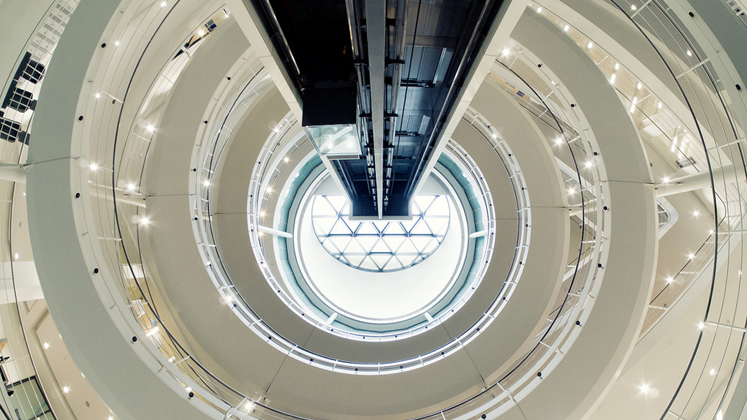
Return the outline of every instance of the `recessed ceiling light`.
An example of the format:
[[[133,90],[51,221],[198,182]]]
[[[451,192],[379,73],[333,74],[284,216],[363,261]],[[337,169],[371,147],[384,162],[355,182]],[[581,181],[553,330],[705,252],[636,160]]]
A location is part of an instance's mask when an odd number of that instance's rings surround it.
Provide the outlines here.
[[[541,13],[542,11],[542,7],[537,7],[537,13]]]
[[[162,9],[163,8],[167,6],[169,4],[165,1],[164,0],[161,4]]]
[[[694,211],[693,212],[693,216],[697,217],[699,216],[699,212],[700,211],[696,210]]]
[[[690,260],[694,259],[695,255],[696,254],[690,253],[687,255],[689,260]]]
[[[48,342],[44,342],[43,345],[44,349],[49,349],[50,346]]]
[[[14,260],[18,260],[19,259],[19,255],[20,254],[16,253],[14,255]]]
[[[570,28],[569,25],[566,24],[563,29],[565,32],[568,32],[569,28]]]
[[[70,388],[68,386],[64,386],[63,388],[63,392],[67,394],[68,392],[69,394]]]
[[[201,37],[205,35],[205,31],[203,29],[199,29],[201,30],[198,30],[197,35]]]
[[[698,325],[698,329],[700,330],[704,330],[705,326],[705,323],[704,322],[700,322]]]
[[[587,48],[590,49],[593,47],[593,42],[589,41],[587,44]]]

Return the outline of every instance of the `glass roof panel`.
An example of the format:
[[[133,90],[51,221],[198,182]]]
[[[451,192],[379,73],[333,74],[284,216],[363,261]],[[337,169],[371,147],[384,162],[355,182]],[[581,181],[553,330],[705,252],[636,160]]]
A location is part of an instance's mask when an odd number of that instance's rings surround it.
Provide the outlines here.
[[[451,212],[451,203],[445,195],[418,196],[411,204],[412,220],[402,221],[381,221],[361,222],[349,220],[349,204],[343,196],[318,195],[314,197],[312,204],[312,216],[314,231],[325,250],[342,263],[362,270],[380,272],[401,270],[421,262],[433,253],[443,241],[448,230]]]

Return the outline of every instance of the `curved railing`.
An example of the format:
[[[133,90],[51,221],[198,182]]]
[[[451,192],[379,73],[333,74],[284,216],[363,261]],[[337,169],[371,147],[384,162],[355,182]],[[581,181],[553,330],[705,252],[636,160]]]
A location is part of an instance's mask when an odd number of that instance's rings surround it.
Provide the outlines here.
[[[141,214],[142,198],[138,193],[148,149],[159,116],[155,113],[149,121],[121,120],[121,104],[128,92],[129,84],[126,79],[113,86],[96,85],[99,92],[104,92],[120,110],[109,110],[92,100],[90,106],[94,121],[103,121],[120,113],[118,129],[94,123],[101,144],[91,144],[92,183],[98,199],[93,205],[100,216],[99,233],[101,246],[108,251],[109,265],[113,273],[120,273],[117,287],[126,297],[125,304],[141,329],[137,334],[143,337],[153,356],[183,388],[223,413],[242,413],[250,411],[265,417],[285,416],[258,402],[250,400],[213,375],[195,360],[163,322],[150,296],[147,270],[139,254],[138,230],[148,222],[147,215]],[[537,371],[549,373],[572,342],[591,305],[586,296],[598,289],[600,282],[596,281],[596,262],[602,261],[602,243],[604,220],[601,207],[587,213],[591,203],[600,203],[604,196],[588,138],[568,135],[564,140],[572,157],[571,162],[579,174],[577,182],[578,196],[573,205],[581,210],[578,217],[583,230],[580,251],[571,265],[572,271],[565,292],[561,294],[544,330],[531,350],[495,384],[480,394],[437,415],[453,417],[477,408],[499,407],[504,410],[516,402],[515,395],[538,384]],[[142,39],[131,39],[127,44],[129,54],[115,55],[108,64],[112,72],[124,66],[126,75],[137,71],[138,60],[147,48],[148,36],[153,37],[165,12],[157,9],[154,2],[146,18],[140,21],[142,28],[127,33]],[[208,163],[195,172],[190,181],[197,194],[194,204],[196,223],[206,219],[207,214],[202,210],[209,199],[210,178],[214,168]],[[570,121],[578,121],[581,114],[577,111],[566,114],[565,109],[544,104],[562,135]],[[498,133],[476,116],[472,123],[483,130],[486,139],[495,141],[494,148],[510,155],[505,142],[497,141]],[[256,182],[250,194],[260,197],[268,183]],[[204,256],[215,254],[214,242],[205,242],[201,248]],[[227,141],[230,131],[217,130],[216,140]],[[272,151],[265,150],[261,162],[270,162]],[[214,157],[220,148],[205,147],[206,152]],[[157,80],[150,90],[164,90],[159,84],[168,82]],[[580,174],[582,170],[591,176],[592,182],[583,180]],[[522,202],[521,212],[531,213],[528,203]],[[579,167],[577,160],[582,158],[593,164]],[[211,262],[208,272],[221,272]],[[279,126],[274,135],[282,132],[285,126]],[[522,264],[517,264],[513,271],[520,272]],[[480,329],[476,324],[472,332],[476,335]],[[520,182],[521,176],[511,178]],[[254,75],[260,76],[261,68]]]
[[[146,342],[151,354],[184,389],[207,403],[210,408],[225,413],[254,411],[253,415],[265,418],[285,418],[290,417],[248,399],[213,375],[194,359],[162,321],[149,295],[147,279],[148,272],[139,256],[138,229],[148,220],[139,212],[143,201],[137,193],[144,160],[128,159],[142,151],[146,157],[153,129],[139,121],[121,120],[115,128],[102,123],[117,117],[129,88],[129,81],[103,77],[94,81],[96,92],[106,92],[106,104],[89,99],[89,115],[94,115],[91,130],[102,144],[91,143],[90,155],[97,168],[91,171],[100,245],[107,251],[109,268],[117,275],[119,296],[114,296],[123,311],[140,330],[135,332]],[[497,414],[515,404],[517,395],[525,393],[540,382],[537,371],[547,375],[572,343],[588,313],[591,301],[586,298],[600,287],[596,274],[597,264],[603,262],[605,217],[601,205],[606,195],[594,162],[593,141],[581,130],[572,130],[584,120],[582,111],[572,107],[572,96],[561,86],[551,86],[552,78],[540,71],[546,86],[521,86],[533,98],[547,98],[546,93],[556,92],[551,102],[541,100],[533,104],[544,109],[572,157],[571,163],[577,174],[576,196],[570,205],[581,210],[576,219],[583,231],[581,250],[570,263],[573,273],[536,345],[498,381],[481,393],[430,418],[451,418],[481,410]],[[725,323],[714,313],[737,308],[726,301],[726,290],[736,285],[727,281],[720,297],[715,293],[717,284],[713,277],[710,310],[704,319],[704,332],[713,326],[712,338],[701,332],[700,349],[715,345],[722,335],[718,331],[729,330],[725,341],[729,350],[716,354],[706,351],[706,362],[694,357],[683,383],[695,380],[694,390],[709,386],[702,379],[708,365],[719,359],[731,367],[731,361],[726,356],[736,342],[740,345],[743,332]],[[157,3],[131,1],[130,6],[150,7],[134,32],[125,24],[118,27],[116,34],[125,42],[122,54],[112,54],[107,65],[111,72],[135,73],[140,58],[168,12]],[[714,226],[714,256],[718,255],[721,244],[731,242],[731,231],[741,229],[742,203],[739,187],[724,182],[714,188],[715,213],[722,216]],[[703,84],[689,87],[702,106],[721,107],[716,115],[731,115],[725,102],[714,101],[720,91],[705,82],[717,80],[708,65],[693,69],[687,58],[698,54],[692,46],[678,54],[669,50],[666,56],[682,70],[699,74],[699,78],[687,77],[687,82]],[[721,167],[740,160],[741,150],[733,126],[710,145],[703,134],[698,135],[704,148],[685,151],[685,162],[697,170],[702,162],[717,162]],[[695,390],[688,396],[680,390],[668,409],[683,414],[696,405],[700,414],[705,403],[696,403]],[[499,67],[519,76],[537,75],[537,69],[516,63],[499,63]],[[644,102],[628,98],[632,107],[643,112]],[[205,174],[196,173],[189,182],[199,186]],[[697,112],[693,112],[697,127],[715,128],[717,124],[698,124]],[[486,140],[493,138],[489,123],[484,126]],[[261,193],[268,184],[257,183],[254,188]],[[656,120],[657,126],[664,127],[666,119]],[[681,30],[667,33],[683,36]],[[566,154],[558,154],[560,159],[569,159]],[[713,272],[719,266],[714,257]],[[657,9],[662,16],[667,17],[663,9]],[[107,106],[110,98],[115,106]]]
[[[29,262],[33,260],[31,255],[19,255],[18,249],[14,249],[14,214],[17,204],[14,200],[22,198],[15,182],[1,181],[0,186],[2,201],[2,213],[7,217],[4,234],[5,238],[0,247],[0,253],[5,275],[4,304],[0,306],[0,314],[7,340],[4,352],[8,357],[0,361],[7,376],[6,391],[0,392],[3,407],[9,408],[9,412],[2,412],[3,418],[10,420],[17,413],[25,418],[39,418],[47,413],[54,418],[59,407],[52,407],[47,397],[44,385],[50,378],[41,380],[23,321],[24,314],[19,305],[27,305],[18,301],[19,296],[15,273],[17,261]],[[36,101],[42,86],[45,69],[51,59],[60,37],[77,5],[78,0],[57,0],[52,2],[32,31],[24,47],[16,59],[11,72],[0,89],[0,114],[0,160],[1,164],[24,165],[33,123],[34,107],[29,101]],[[35,378],[39,389],[29,386],[12,386]],[[26,98],[21,100],[11,98],[14,92]]]
[[[544,12],[550,21],[563,28],[581,46],[589,43],[585,49],[615,86],[622,102],[634,112],[639,112],[644,123],[679,156],[678,164],[685,173],[711,173],[711,190],[703,196],[713,204],[713,225],[711,231],[701,233],[705,240],[697,249],[682,249],[682,266],[675,274],[657,278],[641,335],[647,335],[687,293],[695,293],[707,284],[710,289],[708,303],[703,320],[694,330],[697,340],[693,354],[680,383],[661,417],[665,419],[722,418],[731,397],[741,367],[739,359],[744,339],[745,297],[740,288],[743,249],[742,232],[746,206],[743,196],[744,159],[740,136],[741,128],[736,126],[735,113],[719,85],[723,81],[695,41],[689,38],[690,32],[669,7],[658,1],[645,2],[645,5],[616,0],[615,4],[623,20],[631,22],[664,64],[668,74],[658,76],[671,80],[677,90],[673,92],[658,80],[649,86],[643,80],[653,81],[648,74],[637,76],[624,60],[618,61],[595,40],[546,8]],[[660,184],[665,188],[670,180],[662,178]]]
[[[225,301],[242,303],[232,308],[249,328],[257,330],[264,336],[271,336],[273,345],[281,348],[283,352],[302,361],[330,370],[355,374],[378,374],[395,373],[421,367],[437,361],[464,346],[492,321],[503,306],[514,289],[526,255],[529,219],[527,211],[525,217],[521,217],[521,233],[517,247],[516,261],[503,289],[483,318],[479,321],[463,336],[448,345],[412,359],[387,363],[363,364],[327,358],[323,355],[310,352],[295,344],[286,340],[255,314],[241,296],[234,292],[233,284],[224,269],[218,274],[216,284]],[[273,290],[277,290],[281,300],[301,318],[320,328],[331,330],[328,326],[307,317],[302,317],[304,310],[287,294],[280,278],[265,262],[264,242],[259,226],[265,214],[273,214],[273,209],[267,209],[267,193],[271,191],[280,192],[283,186],[275,183],[288,161],[302,162],[304,157],[295,157],[295,152],[306,139],[288,139],[290,131],[298,122],[288,114],[273,130],[257,157],[250,184],[248,212],[250,241],[260,268]],[[204,217],[202,222],[197,220],[200,241],[204,243],[203,250],[208,256],[208,265],[211,276],[216,274],[214,267],[222,267],[218,247],[212,234],[211,217]],[[406,338],[427,330],[428,325],[421,325],[404,332],[397,332],[398,338],[393,334],[377,336],[363,333],[357,334],[349,332],[337,333],[348,338],[367,339],[372,342]],[[195,182],[199,190],[194,192],[201,197],[196,210],[197,214],[209,214],[209,207],[202,208],[201,203],[209,203],[209,180]],[[208,147],[200,174],[214,174],[217,164],[217,146]],[[519,173],[510,177],[517,192],[517,208],[529,208],[523,186],[523,176]],[[477,176],[479,196],[490,200],[489,190],[481,176]],[[518,168],[507,146],[503,143],[501,152],[514,168]],[[494,217],[490,205],[484,204],[483,208],[488,209],[489,230],[494,231]],[[492,237],[481,260],[489,261],[488,253],[492,252]],[[480,174],[473,162],[464,162],[473,174]],[[223,125],[217,129],[218,133],[232,132],[233,127]],[[228,135],[218,134],[215,142],[227,141]],[[480,266],[479,276],[484,276],[487,264]],[[457,306],[466,301],[470,296],[463,296]],[[434,316],[434,324],[440,323],[444,320]],[[458,157],[464,159],[464,153]],[[223,106],[224,110],[231,107]]]

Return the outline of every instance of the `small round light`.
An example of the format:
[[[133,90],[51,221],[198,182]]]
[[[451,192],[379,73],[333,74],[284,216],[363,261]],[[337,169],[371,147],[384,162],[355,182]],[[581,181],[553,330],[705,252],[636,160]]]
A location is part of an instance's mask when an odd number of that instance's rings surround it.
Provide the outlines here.
[[[50,345],[48,342],[44,342],[43,345],[44,349],[49,349]]]
[[[66,394],[70,392],[70,388],[68,386],[64,386],[63,388],[63,392]]]

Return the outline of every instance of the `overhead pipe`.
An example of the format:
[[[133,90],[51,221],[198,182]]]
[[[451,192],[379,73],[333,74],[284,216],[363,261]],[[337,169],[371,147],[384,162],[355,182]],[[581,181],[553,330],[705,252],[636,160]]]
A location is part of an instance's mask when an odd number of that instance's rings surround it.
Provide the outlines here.
[[[662,197],[699,190],[705,188],[711,187],[712,178],[717,184],[721,182],[731,182],[746,181],[737,175],[741,172],[732,165],[713,169],[712,174],[707,172],[700,173],[686,176],[660,183],[655,185],[657,197]]]

